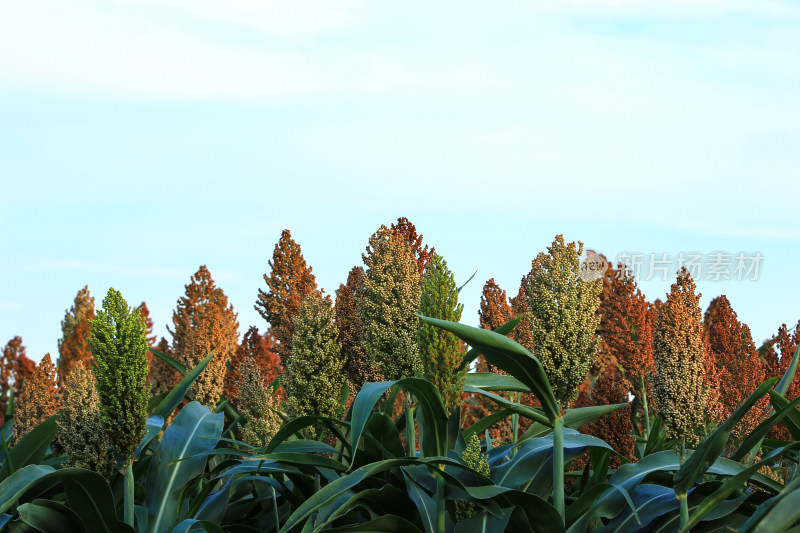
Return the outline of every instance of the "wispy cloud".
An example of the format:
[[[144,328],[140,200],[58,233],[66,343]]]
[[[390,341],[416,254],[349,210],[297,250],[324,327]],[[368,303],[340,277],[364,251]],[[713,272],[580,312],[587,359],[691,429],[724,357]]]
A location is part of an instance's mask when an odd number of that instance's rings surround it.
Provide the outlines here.
[[[75,260],[66,260],[62,261],[46,261],[29,264],[10,265],[7,269],[13,271],[36,272],[46,271],[50,272],[67,271],[78,271],[112,275],[116,275],[147,279],[157,279],[171,281],[188,281],[189,274],[185,268],[176,268],[149,266],[138,266],[107,264]],[[235,281],[240,277],[237,272],[222,270],[214,270],[214,280],[225,282]]]
[[[711,22],[718,16],[756,16],[779,22],[800,18],[800,7],[789,2],[660,2],[624,0],[512,3],[506,8],[470,1],[453,10],[411,3],[405,11],[386,3],[361,1],[227,2],[176,0],[99,4],[85,0],[55,2],[11,2],[0,9],[0,86],[59,90],[118,97],[256,101],[261,102],[310,101],[311,96],[362,97],[461,99],[469,96],[500,97],[517,101],[560,78],[582,92],[591,76],[605,70],[602,81],[610,81],[610,74],[635,75],[637,69],[651,69],[671,55],[658,39],[644,40],[609,63],[612,41],[604,42],[591,33],[593,23],[623,15],[623,22],[681,19]],[[751,47],[792,60],[792,48],[773,48],[769,36],[760,36],[758,43],[726,43],[731,58]],[[516,38],[514,27],[526,19],[529,39]],[[579,28],[570,27],[573,16],[585,21]],[[701,59],[707,50],[693,50]],[[775,70],[786,62],[773,60]],[[680,54],[683,61],[693,62],[690,56]]]
[[[18,302],[8,301],[0,301],[0,311],[12,311],[21,309],[22,305]]]

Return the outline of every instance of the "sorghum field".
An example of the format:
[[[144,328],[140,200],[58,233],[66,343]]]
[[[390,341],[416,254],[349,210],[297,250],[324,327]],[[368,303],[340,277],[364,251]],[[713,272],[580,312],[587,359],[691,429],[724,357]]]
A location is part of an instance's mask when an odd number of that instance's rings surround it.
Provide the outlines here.
[[[769,342],[757,347],[725,296],[716,297],[704,313],[690,272],[681,270],[666,297],[648,303],[630,272],[618,264],[593,275],[580,260],[584,245],[556,236],[551,246],[537,255],[512,298],[490,278],[483,287],[479,328],[464,325],[455,276],[409,221],[403,218],[369,237],[362,264],[352,269],[334,296],[323,294],[288,229],[282,233],[254,301],[266,324],[247,329],[240,344],[238,316],[204,265],[192,276],[172,315],[171,340],[154,338],[146,304],[133,308],[119,291],[110,289],[97,308],[87,288],[80,290],[64,319],[57,360],[47,355],[35,366],[17,336],[3,348],[0,411],[5,415],[0,456],[0,531],[20,532],[448,532],[800,531],[800,478],[797,474],[800,428],[797,327],[782,325]]]

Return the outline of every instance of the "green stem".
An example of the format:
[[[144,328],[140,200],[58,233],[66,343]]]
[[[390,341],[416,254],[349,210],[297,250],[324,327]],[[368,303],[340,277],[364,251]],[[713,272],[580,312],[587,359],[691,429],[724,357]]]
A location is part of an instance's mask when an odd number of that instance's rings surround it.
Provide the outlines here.
[[[129,462],[126,466],[124,472],[124,520],[126,524],[132,527],[134,526],[134,478],[132,462]]]
[[[406,437],[408,449],[408,457],[416,457],[416,441],[415,426],[412,407],[411,407],[410,396],[406,401],[405,411],[406,425]]]
[[[688,523],[689,519],[688,494],[683,494],[678,496],[680,503],[680,531],[686,531],[686,527]]]
[[[272,494],[273,510],[275,517],[275,530],[276,532],[280,531],[280,525],[278,509],[277,502],[277,496],[276,489],[272,486]]]
[[[519,420],[519,415],[515,412],[512,416],[512,451],[516,446],[518,438]],[[516,392],[518,393],[514,393],[514,402],[519,404],[520,393]]]
[[[685,493],[676,495],[680,503],[680,522],[679,526],[681,531],[685,531],[689,519],[688,498],[688,494]],[[680,451],[680,464],[683,465],[685,458],[685,440],[681,438]]]
[[[437,533],[445,533],[445,514],[446,510],[445,491],[445,481],[441,474],[437,474],[436,502],[436,529]]]
[[[0,430],[0,437],[2,437],[2,445],[5,458],[5,463],[8,468],[9,475],[13,474],[15,471],[8,447],[8,445],[4,435]]]
[[[646,385],[644,384],[644,380],[642,380],[642,401],[644,416],[646,424],[646,431],[645,438],[649,439],[649,436],[651,432],[651,423],[649,413],[647,397],[646,390]]]
[[[553,432],[554,443],[553,454],[553,498],[554,506],[559,513],[563,522],[565,518],[564,467],[563,429],[564,423],[563,414],[559,414],[554,421]]]

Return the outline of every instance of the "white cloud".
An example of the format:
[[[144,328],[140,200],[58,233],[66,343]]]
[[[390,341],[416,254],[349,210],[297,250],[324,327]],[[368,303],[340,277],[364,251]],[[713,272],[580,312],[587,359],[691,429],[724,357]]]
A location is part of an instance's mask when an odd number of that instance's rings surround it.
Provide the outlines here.
[[[44,271],[48,272],[69,271],[77,271],[142,278],[157,279],[169,281],[187,281],[189,275],[185,268],[174,268],[166,267],[122,265],[98,263],[75,260],[63,260],[59,261],[44,261],[33,264],[21,264],[9,266],[9,271],[37,272]],[[214,269],[214,279],[220,282],[228,282],[235,281],[240,277],[238,272]]]
[[[664,3],[631,1],[511,3],[507,9],[468,2],[455,11],[440,6],[438,11],[413,3],[404,6],[355,0],[334,3],[317,1],[219,2],[208,0],[146,0],[112,4],[87,0],[70,0],[59,2],[13,2],[0,7],[0,86],[85,93],[102,96],[271,102],[310,101],[317,96],[348,98],[370,97],[460,100],[471,97],[519,99],[545,81],[560,79],[581,90],[592,74],[630,74],[630,58],[646,69],[677,56],[690,62],[694,54],[727,53],[735,61],[739,50],[777,51],[767,37],[761,43],[694,49],[687,56],[657,40],[639,41],[633,49],[613,49],[614,35],[597,38],[585,29],[570,28],[568,20],[576,15],[590,21],[595,17],[658,18],[680,17],[704,20],[715,14],[741,14],[797,21],[800,9],[786,2],[727,2],[717,1]],[[504,26],[514,28],[520,20],[530,20],[530,32],[525,41],[503,42]],[[778,72],[793,55],[785,47],[769,70]]]
[[[22,305],[18,302],[8,301],[0,301],[0,311],[13,311],[21,309]]]

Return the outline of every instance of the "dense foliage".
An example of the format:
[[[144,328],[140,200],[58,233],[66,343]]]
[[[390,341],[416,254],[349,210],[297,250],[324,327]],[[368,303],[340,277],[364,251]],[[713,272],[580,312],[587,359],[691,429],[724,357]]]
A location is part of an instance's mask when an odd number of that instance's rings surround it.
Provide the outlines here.
[[[87,333],[94,363],[79,360],[61,380],[48,355],[28,375],[5,380],[6,422],[0,428],[0,532],[272,532],[347,531],[451,533],[482,531],[545,532],[796,531],[799,524],[797,458],[800,451],[800,397],[791,393],[797,387],[798,333],[785,328],[758,350],[726,298],[716,299],[702,321],[693,279],[683,270],[662,305],[649,304],[623,268],[595,281],[580,278],[580,245],[568,244],[560,237],[535,261],[512,302],[492,279],[485,287],[479,329],[459,323],[458,290],[443,258],[421,247],[421,238],[407,219],[400,220],[404,234],[384,226],[371,238],[363,272],[354,271],[337,293],[337,308],[313,286],[294,309],[294,298],[283,292],[283,313],[291,314],[291,350],[284,369],[275,351],[287,340],[261,334],[253,327],[218,363],[217,342],[209,342],[187,359],[185,339],[215,331],[210,323],[187,313],[182,339],[153,346],[141,308],[132,308],[112,288]],[[178,309],[203,309],[218,290],[210,283],[188,290]],[[710,421],[706,415],[710,371],[717,375],[722,416]],[[353,391],[354,364],[379,365],[383,380],[363,379]],[[463,376],[463,393],[457,402],[445,382],[447,368]],[[199,395],[196,387],[223,369],[219,394]],[[216,321],[235,318],[232,308],[220,296]],[[3,362],[20,360],[19,340]],[[153,376],[165,368],[175,374],[167,380]],[[200,271],[192,281],[211,280]],[[593,366],[599,351],[605,363]],[[148,382],[160,385],[148,395]]]

